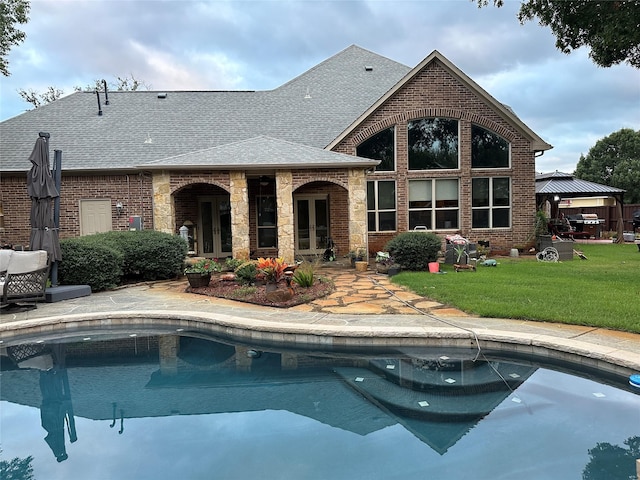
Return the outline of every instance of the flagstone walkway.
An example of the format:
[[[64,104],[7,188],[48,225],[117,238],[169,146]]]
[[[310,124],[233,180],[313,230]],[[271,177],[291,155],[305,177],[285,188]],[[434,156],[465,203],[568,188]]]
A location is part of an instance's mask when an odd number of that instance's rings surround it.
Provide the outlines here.
[[[335,284],[335,292],[328,296],[309,303],[290,308],[294,311],[303,311],[320,313],[378,315],[383,314],[410,315],[421,315],[425,313],[430,313],[441,315],[465,316],[465,312],[447,307],[437,302],[431,301],[392,283],[387,275],[378,274],[371,270],[364,272],[359,272],[350,269],[320,268],[319,274],[330,278]]]

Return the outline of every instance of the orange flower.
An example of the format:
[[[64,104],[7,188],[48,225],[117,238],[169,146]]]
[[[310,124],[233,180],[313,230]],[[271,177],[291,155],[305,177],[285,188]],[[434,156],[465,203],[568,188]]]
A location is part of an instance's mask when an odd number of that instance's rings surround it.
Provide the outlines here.
[[[264,275],[266,281],[270,281],[276,283],[280,281],[282,277],[285,270],[288,266],[284,261],[283,257],[275,258],[264,258],[260,257],[257,262],[257,267],[258,271]]]

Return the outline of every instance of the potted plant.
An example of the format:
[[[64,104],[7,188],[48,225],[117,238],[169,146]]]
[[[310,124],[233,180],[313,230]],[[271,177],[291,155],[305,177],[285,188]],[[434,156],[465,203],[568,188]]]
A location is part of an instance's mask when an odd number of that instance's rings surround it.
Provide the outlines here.
[[[377,252],[376,259],[376,273],[387,274],[390,276],[397,274],[401,270],[401,266],[395,262],[394,258],[387,252]]]
[[[185,268],[184,272],[188,280],[191,287],[195,288],[208,286],[211,278],[212,273],[219,272],[222,270],[222,265],[213,259],[203,258],[190,264]]]
[[[277,284],[283,277],[284,273],[288,266],[282,257],[278,258],[259,258],[257,262],[257,268],[258,272],[264,280],[268,290],[273,290]]]
[[[350,259],[352,268],[353,267],[355,267],[355,263],[365,261],[366,251],[364,248],[356,248],[358,249],[351,250],[348,255]]]
[[[466,264],[467,262],[468,255],[466,250],[466,244],[464,245],[457,245],[453,248],[456,254],[456,263],[459,264]]]

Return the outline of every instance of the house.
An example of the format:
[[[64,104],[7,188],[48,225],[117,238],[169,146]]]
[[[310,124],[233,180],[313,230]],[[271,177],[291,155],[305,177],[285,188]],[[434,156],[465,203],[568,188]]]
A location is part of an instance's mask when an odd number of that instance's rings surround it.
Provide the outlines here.
[[[125,91],[79,92],[0,123],[1,199],[5,225],[2,241],[26,245],[29,237],[29,203],[24,177],[30,166],[27,160],[40,131],[50,133],[50,151],[61,150],[60,237],[64,238],[115,229],[146,228],[177,234],[181,226],[188,226],[194,252],[201,256],[221,257],[283,256],[287,262],[298,256],[322,253],[331,239],[341,255],[359,247],[375,252],[397,233],[418,228],[444,235],[458,233],[473,240],[482,240],[506,247],[526,241],[532,234],[536,211],[535,158],[551,147],[522,122],[510,108],[496,100],[436,50],[413,69],[356,46],[350,46],[276,89],[267,91]]]

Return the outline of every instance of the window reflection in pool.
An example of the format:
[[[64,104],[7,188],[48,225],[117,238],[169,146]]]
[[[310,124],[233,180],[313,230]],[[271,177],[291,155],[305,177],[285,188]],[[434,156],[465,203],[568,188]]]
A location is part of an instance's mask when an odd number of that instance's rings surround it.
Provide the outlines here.
[[[510,479],[635,478],[635,458],[640,457],[640,394],[620,383],[619,387],[543,367],[527,359],[512,360],[473,351],[431,349],[365,354],[264,350],[254,346],[226,344],[195,336],[130,334],[122,337],[87,337],[3,347],[0,398],[1,458],[5,476],[9,467],[23,468],[24,479],[208,479],[212,478],[349,479]]]

